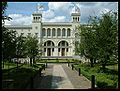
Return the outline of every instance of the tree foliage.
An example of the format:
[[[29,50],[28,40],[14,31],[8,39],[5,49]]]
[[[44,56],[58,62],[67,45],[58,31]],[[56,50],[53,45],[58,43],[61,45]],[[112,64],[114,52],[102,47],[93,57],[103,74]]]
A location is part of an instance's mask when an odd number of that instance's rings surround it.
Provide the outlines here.
[[[118,27],[117,29],[118,24],[117,13],[115,12],[109,12],[101,15],[103,16],[101,17],[90,17],[89,22],[87,26],[81,26],[80,31],[81,31],[80,33],[81,37],[80,50],[81,54],[90,59],[92,65],[94,62],[92,61],[98,59],[101,64],[104,70],[105,68],[105,66],[109,63],[112,58],[114,58],[114,61],[117,61],[118,59],[118,52],[117,54],[118,50]]]
[[[37,37],[33,36],[35,37],[33,37],[29,35],[28,35],[25,41],[26,49],[26,53],[27,55],[30,59],[30,63],[32,64],[32,59],[34,63],[35,60],[36,55],[37,57],[38,51],[38,42]]]

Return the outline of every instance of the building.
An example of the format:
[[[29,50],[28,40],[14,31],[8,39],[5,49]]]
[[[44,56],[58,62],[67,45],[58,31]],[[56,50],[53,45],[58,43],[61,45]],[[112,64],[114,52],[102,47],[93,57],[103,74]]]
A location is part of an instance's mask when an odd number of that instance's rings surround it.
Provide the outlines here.
[[[72,21],[70,22],[42,22],[42,14],[38,9],[38,11],[33,13],[32,16],[32,24],[30,25],[23,25],[25,26],[18,25],[20,26],[16,25],[12,26],[8,25],[5,27],[11,30],[17,31],[18,35],[22,35],[25,36],[30,35],[34,35],[38,37],[39,41],[39,43],[43,46],[41,47],[42,49],[42,56],[43,58],[46,57],[50,57],[48,58],[56,57],[58,58],[63,57],[61,58],[68,57],[72,57],[75,53],[75,34],[77,33],[77,29],[76,29],[79,25],[80,27],[80,11],[76,10],[75,11],[75,12],[71,14],[71,17]]]

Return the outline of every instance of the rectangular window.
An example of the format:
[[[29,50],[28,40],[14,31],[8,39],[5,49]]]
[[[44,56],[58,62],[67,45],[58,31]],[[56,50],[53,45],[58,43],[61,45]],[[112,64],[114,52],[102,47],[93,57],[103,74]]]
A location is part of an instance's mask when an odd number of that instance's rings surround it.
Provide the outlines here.
[[[67,47],[66,52],[68,52],[68,48]]]
[[[54,48],[52,48],[52,52],[54,52]]]
[[[60,52],[60,48],[58,48],[58,52]]]
[[[46,52],[46,48],[44,48],[44,52]]]

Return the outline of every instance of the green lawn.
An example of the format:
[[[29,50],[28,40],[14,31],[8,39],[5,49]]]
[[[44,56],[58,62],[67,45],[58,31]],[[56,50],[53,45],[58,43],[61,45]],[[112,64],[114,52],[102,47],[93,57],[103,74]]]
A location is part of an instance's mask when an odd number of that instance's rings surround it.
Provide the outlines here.
[[[112,70],[114,70],[118,71],[118,64],[114,64],[116,65],[111,65],[105,67]]]
[[[90,66],[84,64],[80,64],[78,65],[74,65],[74,66],[77,71],[80,66],[81,70],[81,73],[90,80],[91,80],[91,75],[95,75],[96,81],[96,85],[100,88],[117,88],[118,80],[118,69],[116,72],[116,69],[118,65],[113,65],[105,67],[108,68],[105,70],[107,71],[103,73],[103,72],[99,66],[97,64],[96,66],[91,68]]]

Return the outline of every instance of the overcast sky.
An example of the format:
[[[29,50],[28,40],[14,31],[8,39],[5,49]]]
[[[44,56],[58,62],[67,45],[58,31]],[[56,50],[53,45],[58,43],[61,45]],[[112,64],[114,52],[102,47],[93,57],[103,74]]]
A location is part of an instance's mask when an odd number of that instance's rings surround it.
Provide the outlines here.
[[[10,21],[6,21],[5,24],[8,25],[28,25],[32,23],[32,13],[36,12],[37,6],[38,3],[44,6],[43,15],[42,21],[45,22],[69,22],[71,21],[71,17],[70,16],[73,11],[74,13],[74,6],[73,2],[8,2],[8,6],[6,10],[6,15],[10,16],[13,19]],[[119,12],[118,11],[118,2],[74,2],[80,9],[81,16],[80,17],[80,23],[83,24],[83,23],[87,23],[89,15],[90,16],[100,16],[104,11],[104,13],[110,11],[110,10],[115,11]]]

